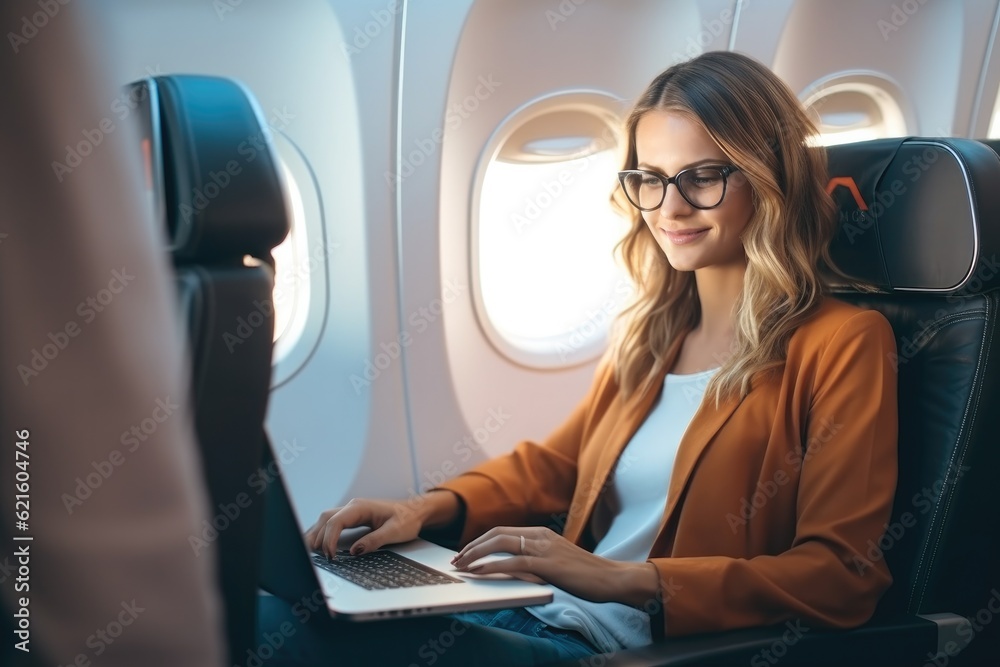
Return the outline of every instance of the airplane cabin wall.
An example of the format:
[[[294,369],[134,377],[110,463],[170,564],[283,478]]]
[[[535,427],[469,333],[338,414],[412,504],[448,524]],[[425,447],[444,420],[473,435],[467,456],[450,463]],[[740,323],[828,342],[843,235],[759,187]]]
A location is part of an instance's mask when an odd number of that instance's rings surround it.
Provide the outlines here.
[[[256,95],[301,198],[302,215],[292,267],[279,266],[278,281],[309,296],[278,350],[268,424],[302,522],[311,523],[320,511],[358,495],[405,498],[528,438],[541,439],[565,418],[587,389],[603,345],[603,322],[567,357],[507,338],[487,315],[478,243],[485,218],[483,187],[494,160],[531,115],[572,107],[600,122],[623,117],[635,96],[664,67],[707,50],[731,48],[751,54],[775,69],[800,97],[821,96],[831,84],[875,86],[898,106],[907,134],[984,136],[996,104],[1000,65],[994,54],[998,0],[951,2],[753,0],[627,0],[452,0],[448,2],[369,0],[239,2],[187,0],[168,3],[105,0],[111,49],[128,80],[154,73],[191,72],[237,77]],[[546,262],[570,290],[579,280],[562,264],[579,243],[570,226],[543,213],[516,243],[531,244],[536,231],[569,230]],[[610,171],[605,179],[575,179],[560,196],[569,199],[600,187],[602,199],[616,183]],[[524,209],[526,200],[511,196],[504,214]],[[513,262],[510,275],[534,268]]]
[[[996,29],[997,0],[966,0],[955,2],[845,0],[834,4],[814,1],[784,2],[780,10],[768,3],[746,2],[733,48],[755,56],[773,68],[800,97],[830,84],[863,80],[866,75],[883,79],[878,82],[896,100],[908,121],[908,134],[931,136],[985,136],[985,127],[981,133],[970,131],[980,97],[989,104],[985,115],[991,115],[998,87],[983,88],[982,74],[988,62]]]

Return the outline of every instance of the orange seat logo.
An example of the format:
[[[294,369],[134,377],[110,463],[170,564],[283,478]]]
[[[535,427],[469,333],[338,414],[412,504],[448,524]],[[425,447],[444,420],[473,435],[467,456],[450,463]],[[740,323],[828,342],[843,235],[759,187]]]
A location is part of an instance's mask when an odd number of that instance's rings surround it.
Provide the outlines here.
[[[826,188],[827,194],[831,194],[839,185],[849,189],[860,210],[867,211],[868,207],[861,194],[857,185],[852,177],[835,177],[830,179]]]

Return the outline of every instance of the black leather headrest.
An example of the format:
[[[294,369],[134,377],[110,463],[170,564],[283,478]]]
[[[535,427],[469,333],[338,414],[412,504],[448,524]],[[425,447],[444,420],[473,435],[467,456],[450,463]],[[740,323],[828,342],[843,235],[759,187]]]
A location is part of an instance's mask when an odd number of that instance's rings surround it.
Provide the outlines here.
[[[979,142],[965,139],[908,137],[847,144],[828,148],[830,181],[828,187],[839,208],[839,227],[830,251],[837,265],[850,275],[888,291],[909,291],[944,294],[974,294],[995,290],[1000,284],[1000,159],[993,150]]]
[[[250,93],[240,84],[224,78],[189,75],[171,75],[152,78],[159,104],[160,135],[163,157],[166,218],[174,257],[179,261],[239,260],[245,255],[268,259],[270,251],[286,236],[288,226],[285,202],[269,132]]]

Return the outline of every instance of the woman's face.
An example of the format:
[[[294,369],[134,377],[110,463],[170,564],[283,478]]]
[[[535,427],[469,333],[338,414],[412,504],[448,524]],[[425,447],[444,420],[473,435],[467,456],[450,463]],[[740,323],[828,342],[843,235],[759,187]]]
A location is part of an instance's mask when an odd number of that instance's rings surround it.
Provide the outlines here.
[[[711,267],[745,266],[745,254],[740,237],[753,212],[751,188],[745,176],[739,171],[729,174],[723,202],[713,209],[698,209],[683,198],[673,182],[667,187],[664,200],[659,209],[642,213],[644,220],[673,268],[682,272]],[[732,163],[700,124],[677,112],[651,111],[640,117],[636,129],[637,168],[656,172],[670,178],[682,170],[704,165],[726,166]]]

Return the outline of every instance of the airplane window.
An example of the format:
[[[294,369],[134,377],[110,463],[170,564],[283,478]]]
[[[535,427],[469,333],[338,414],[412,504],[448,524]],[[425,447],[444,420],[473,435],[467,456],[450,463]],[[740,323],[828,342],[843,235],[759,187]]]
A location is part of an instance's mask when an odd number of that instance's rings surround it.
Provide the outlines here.
[[[632,294],[632,284],[613,256],[613,248],[627,230],[627,222],[614,212],[608,200],[619,168],[618,140],[607,122],[586,112],[549,113],[527,122],[508,136],[485,172],[479,199],[476,247],[479,317],[494,345],[516,361],[535,367],[560,367],[585,362],[603,352],[609,325]]]
[[[274,338],[275,343],[288,332],[295,313],[299,308],[306,310],[309,298],[309,281],[303,277],[298,269],[306,258],[304,209],[300,190],[290,170],[284,160],[278,157],[290,215],[290,230],[284,240],[272,251],[275,264],[275,282],[272,294],[275,321]],[[275,352],[288,346],[282,344]]]
[[[841,80],[834,83],[824,83],[802,101],[811,113],[820,133],[818,143],[827,146],[888,137],[903,136],[907,135],[907,124],[899,103],[883,86],[881,81]]]
[[[270,301],[260,308],[273,308],[275,321],[272,387],[276,387],[287,381],[306,363],[322,331],[327,297],[326,284],[329,268],[338,251],[339,243],[325,233],[323,208],[316,177],[303,151],[284,133],[277,129],[272,136],[289,218],[289,234],[272,252],[275,264],[275,282]]]

